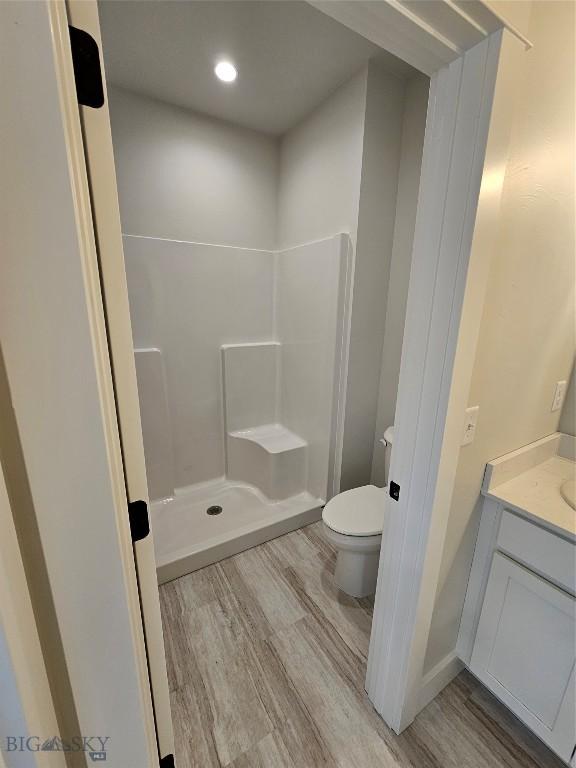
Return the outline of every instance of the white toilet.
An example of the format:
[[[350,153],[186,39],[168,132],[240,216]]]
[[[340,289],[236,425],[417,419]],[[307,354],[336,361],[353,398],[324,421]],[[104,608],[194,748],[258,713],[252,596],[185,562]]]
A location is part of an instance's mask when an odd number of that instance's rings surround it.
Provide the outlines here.
[[[363,597],[375,593],[384,516],[385,499],[388,492],[387,487],[379,488],[371,484],[346,491],[335,496],[324,507],[322,516],[324,536],[338,552],[334,578],[336,586],[344,592],[353,597]],[[394,435],[394,427],[388,427],[381,441],[385,447],[385,481],[387,486],[391,447]]]

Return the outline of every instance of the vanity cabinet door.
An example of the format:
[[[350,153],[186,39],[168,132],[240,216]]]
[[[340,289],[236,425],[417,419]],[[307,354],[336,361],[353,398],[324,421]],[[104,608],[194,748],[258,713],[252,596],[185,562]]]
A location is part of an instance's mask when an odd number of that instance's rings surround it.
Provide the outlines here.
[[[575,616],[575,598],[524,568],[500,553],[495,553],[491,568],[470,664],[471,671],[524,722],[565,761],[570,762],[576,741],[575,698],[576,681],[574,668],[576,659]]]

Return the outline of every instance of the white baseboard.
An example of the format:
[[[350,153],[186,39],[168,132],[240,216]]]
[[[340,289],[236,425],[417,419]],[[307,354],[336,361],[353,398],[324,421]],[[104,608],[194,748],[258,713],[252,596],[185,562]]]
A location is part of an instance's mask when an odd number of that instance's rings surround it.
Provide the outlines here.
[[[464,668],[464,664],[453,651],[442,659],[428,672],[423,676],[418,703],[418,712],[428,705]]]

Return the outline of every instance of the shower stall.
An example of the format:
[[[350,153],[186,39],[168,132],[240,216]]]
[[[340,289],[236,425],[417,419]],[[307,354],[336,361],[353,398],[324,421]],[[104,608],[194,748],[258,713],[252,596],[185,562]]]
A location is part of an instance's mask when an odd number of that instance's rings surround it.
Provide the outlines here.
[[[319,519],[323,504],[339,491],[373,483],[381,486],[384,462],[379,437],[394,418],[423,135],[428,99],[428,79],[304,2],[101,3],[103,47],[152,524],[159,582],[168,581]],[[237,82],[223,85],[212,71],[225,42],[239,69]],[[237,39],[238,25],[247,31],[247,39]]]
[[[321,505],[338,489],[351,275],[351,245],[349,235],[341,234],[286,250],[270,251],[133,236],[124,239],[144,442],[159,581],[166,581],[320,518]]]

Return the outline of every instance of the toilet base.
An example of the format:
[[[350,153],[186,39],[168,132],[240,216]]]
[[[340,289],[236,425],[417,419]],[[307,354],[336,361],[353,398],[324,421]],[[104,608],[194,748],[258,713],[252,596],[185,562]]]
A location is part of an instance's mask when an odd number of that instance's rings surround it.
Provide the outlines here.
[[[342,550],[338,552],[334,580],[337,587],[348,595],[359,598],[375,594],[378,571],[379,559],[379,551],[367,554],[362,552],[358,553]]]
[[[361,537],[344,535],[334,531],[324,523],[323,532],[326,539],[337,551],[337,558],[334,579],[335,584],[340,590],[353,597],[359,598],[368,596],[375,593],[378,571],[381,541],[382,535]]]

